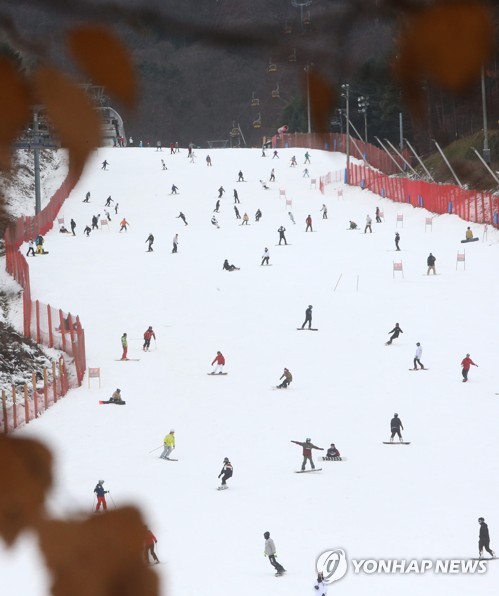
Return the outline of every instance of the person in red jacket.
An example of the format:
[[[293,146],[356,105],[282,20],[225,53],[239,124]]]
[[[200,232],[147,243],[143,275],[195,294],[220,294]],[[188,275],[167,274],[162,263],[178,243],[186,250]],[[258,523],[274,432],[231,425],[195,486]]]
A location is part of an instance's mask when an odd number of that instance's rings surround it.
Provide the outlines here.
[[[312,219],[310,214],[309,214],[306,219],[306,233],[310,228],[311,233],[313,231],[312,226]]]
[[[301,446],[303,450],[303,461],[301,470],[304,472],[307,460],[310,462],[312,470],[316,468],[312,459],[312,449],[321,450],[325,450],[316,446],[312,443],[310,438],[307,438],[305,442],[301,442],[292,440],[291,442],[297,444]]]
[[[148,351],[150,347],[150,343],[152,337],[156,340],[155,334],[152,328],[152,326],[149,326],[147,330],[144,333],[144,338],[143,351]]]
[[[150,553],[156,565],[160,562],[155,552],[154,548],[157,541],[156,537],[145,524],[145,535],[144,539],[145,545],[145,553],[144,551],[146,563],[150,564],[149,557]]]
[[[470,357],[470,354],[468,353],[461,363],[462,369],[463,382],[467,382],[468,378],[468,375],[471,365],[479,367],[478,366],[478,365],[474,363]]]
[[[213,371],[209,374],[222,374],[225,363],[225,359],[221,352],[217,350],[217,354],[211,364],[215,366],[214,367]]]

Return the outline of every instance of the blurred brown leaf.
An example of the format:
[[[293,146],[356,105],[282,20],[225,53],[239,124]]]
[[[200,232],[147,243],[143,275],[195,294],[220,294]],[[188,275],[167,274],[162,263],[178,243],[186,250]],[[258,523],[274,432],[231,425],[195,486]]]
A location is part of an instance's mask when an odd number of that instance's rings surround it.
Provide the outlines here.
[[[336,95],[332,86],[320,75],[311,68],[309,74],[310,110],[313,130],[317,132],[325,132],[330,130],[329,119],[332,110],[336,103]]]
[[[40,546],[53,577],[52,596],[158,596],[159,592],[158,578],[152,570],[147,567],[144,557],[144,525],[139,512],[134,507],[126,507],[97,515],[85,521],[46,521],[39,527]]]
[[[16,69],[13,63],[9,60],[5,58],[0,58],[0,87],[2,90],[0,97],[0,168],[5,169],[9,169],[10,165],[11,145],[19,133],[29,120],[31,99],[29,86]]]
[[[0,534],[7,544],[11,545],[22,530],[36,526],[44,511],[44,503],[47,492],[52,484],[52,455],[46,447],[34,440],[5,437],[0,434]]]
[[[84,90],[65,75],[53,67],[42,66],[35,74],[35,91],[46,108],[48,117],[56,129],[61,140],[62,146],[68,149],[70,157],[70,169],[76,176],[80,174],[88,156],[100,143],[102,132],[102,123],[100,117]]]
[[[69,33],[68,40],[69,47],[80,68],[89,76],[94,83],[104,86],[109,92],[128,107],[132,107],[135,103],[137,94],[137,85],[134,67],[128,51],[117,37],[108,29],[102,26],[91,26],[85,25],[74,29]]]
[[[396,71],[406,91],[411,92],[411,87],[420,84],[422,79],[427,79],[441,87],[454,92],[463,91],[479,78],[482,66],[489,56],[494,43],[493,17],[487,5],[482,2],[470,0],[445,2],[425,9],[408,19],[406,31],[401,35],[398,60]]]

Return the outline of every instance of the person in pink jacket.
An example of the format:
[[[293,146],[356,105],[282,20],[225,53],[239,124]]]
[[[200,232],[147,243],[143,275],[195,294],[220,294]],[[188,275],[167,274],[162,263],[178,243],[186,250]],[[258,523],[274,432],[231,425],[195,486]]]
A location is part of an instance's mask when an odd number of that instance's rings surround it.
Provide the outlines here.
[[[463,382],[467,382],[468,378],[468,375],[471,365],[479,367],[478,366],[478,365],[474,363],[470,357],[470,354],[468,353],[461,363],[462,369]]]

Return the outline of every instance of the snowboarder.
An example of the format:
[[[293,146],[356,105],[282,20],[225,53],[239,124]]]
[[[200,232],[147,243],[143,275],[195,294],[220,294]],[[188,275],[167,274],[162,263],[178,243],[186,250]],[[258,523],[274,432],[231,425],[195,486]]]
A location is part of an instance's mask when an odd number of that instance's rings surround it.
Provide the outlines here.
[[[265,247],[262,257],[262,259],[261,266],[265,265],[269,265],[270,254],[268,249],[269,248]]]
[[[153,250],[152,246],[154,242],[154,237],[152,233],[151,232],[145,242],[148,243],[148,248],[147,252],[152,252]]]
[[[377,223],[381,223],[381,212],[379,208],[380,207],[376,207],[375,214],[376,221]]]
[[[127,233],[127,226],[130,225],[124,217],[120,223],[120,228],[119,232],[123,231],[124,229]]]
[[[240,201],[238,197],[238,193],[236,189],[234,189],[233,194],[234,200],[234,204],[239,203],[240,203]]]
[[[110,164],[106,161],[108,160],[104,160],[102,163],[102,165],[101,169],[106,170],[108,165]]]
[[[122,337],[121,338],[121,342],[123,350],[121,360],[126,360],[127,358],[128,344],[127,333],[123,333]]]
[[[296,157],[293,155],[290,161],[290,167],[295,167],[297,164]]]
[[[178,242],[179,242],[178,238],[178,234],[174,234],[176,235],[173,238],[173,243],[172,254],[178,252]]]
[[[262,187],[264,190],[268,190],[269,188],[263,180],[259,180],[260,184],[261,182]]]
[[[108,221],[110,222],[111,220],[110,214],[108,210],[106,209],[104,209],[104,212]]]
[[[331,443],[331,444],[327,451],[326,456],[328,458],[335,458],[340,457],[340,453],[338,449],[336,448],[334,443]]]
[[[255,220],[257,223],[262,216],[262,213],[260,209],[258,209],[255,214]]]
[[[114,210],[115,210],[115,214],[118,214],[119,204],[120,203],[116,203]]]
[[[149,558],[149,554],[151,555],[155,563],[155,564],[159,564],[159,560],[155,552],[154,547],[157,542],[156,538],[149,528],[144,524],[145,533],[144,540],[145,547],[144,554],[146,563],[150,564]]]
[[[181,211],[177,217],[178,218],[182,219],[182,220],[187,227],[188,223],[187,222],[185,216]]]
[[[152,326],[149,326],[147,330],[144,332],[143,339],[144,337],[143,351],[149,351],[151,339],[152,339],[153,337],[156,342],[156,337],[154,332]]]
[[[86,234],[88,238],[91,231],[91,228],[87,225],[84,229],[84,234]]]
[[[171,194],[178,194],[177,191],[179,190],[177,186],[174,183],[171,188]]]
[[[280,380],[285,379],[278,386],[277,384],[277,388],[287,388],[290,383],[292,382],[293,378],[291,372],[286,368],[285,367],[282,376],[281,374]]]
[[[245,212],[242,219],[243,219],[241,226],[242,225],[248,225],[249,219],[249,217],[247,213]]]
[[[175,430],[171,429],[169,433],[165,436],[164,441],[164,449],[160,457],[162,459],[170,459],[169,456],[175,448]]]
[[[229,264],[229,263],[227,259],[225,259],[223,265],[223,270],[226,270],[231,272],[235,270],[240,270],[240,268],[239,268],[232,264],[233,265]]]
[[[349,229],[352,230],[357,229],[358,226],[357,225],[354,221],[349,221]]]
[[[221,352],[217,350],[217,353],[214,359],[211,364],[212,364],[213,368],[212,372],[209,374],[217,374],[215,373],[222,374],[223,372],[225,363],[225,359]]]
[[[269,182],[275,182],[275,173],[274,168],[272,168],[269,180]]]
[[[301,329],[304,329],[305,326],[308,321],[308,326],[309,330],[311,328],[312,320],[312,305],[309,305],[305,313],[305,320],[302,325]]]
[[[92,219],[91,221],[92,225],[92,229],[99,229],[98,226],[98,219],[100,216],[100,214],[96,215],[98,216],[94,215],[93,214]]]
[[[42,235],[38,234],[35,239],[36,253],[39,254],[45,254],[45,251],[43,247],[44,243],[44,239]]]
[[[124,405],[126,402],[122,400],[121,394],[121,390],[118,388],[112,395],[110,399],[107,401],[102,401],[99,403],[104,404],[109,404]]]
[[[195,157],[196,157],[194,152],[192,151],[191,150],[190,157],[190,163],[195,163]]]
[[[430,252],[430,253],[427,259],[427,265],[428,267],[427,271],[427,275],[429,275],[431,270],[432,272],[433,270],[433,274],[436,275],[436,271],[435,266],[436,257]]]
[[[97,503],[95,511],[99,511],[102,504],[103,510],[107,510],[107,505],[105,496],[109,491],[104,490],[103,485],[105,480],[99,480],[94,490],[97,497]]]
[[[419,363],[420,368],[423,369],[425,368],[421,361],[422,353],[422,348],[419,342],[417,342],[416,345],[417,346],[413,362],[414,366],[413,370],[417,370],[417,366]]]
[[[161,159],[162,169],[163,170],[167,170],[167,167],[163,159]]]
[[[170,155],[175,154],[175,147],[173,142],[171,143],[170,144]],[[189,150],[189,154],[190,156],[190,152]]]
[[[467,227],[466,234],[465,232],[465,237],[467,241],[473,240],[474,236],[473,237],[473,233],[470,228],[471,227]]]
[[[403,332],[398,324],[400,323],[396,323],[394,328],[389,332],[387,333],[392,334],[392,335],[385,345],[391,345],[394,339],[398,338],[401,332],[402,334]]]
[[[226,456],[223,461],[223,466],[218,478],[222,477],[222,481],[219,490],[227,489],[228,487],[226,483],[227,480],[232,477],[233,473],[233,467],[229,460]]]
[[[179,144],[178,140],[175,144],[175,153],[179,153],[180,151]]]
[[[470,354],[468,353],[461,363],[462,369],[463,382],[467,382],[468,378],[468,375],[471,365],[478,367],[478,365],[474,363],[470,357]]]
[[[306,219],[306,232],[309,231],[313,232],[312,225],[312,219],[310,214],[309,214]]]
[[[213,211],[213,212],[218,213],[219,213],[220,204],[220,200],[219,199],[216,201],[216,205],[214,210]]]
[[[304,471],[306,466],[307,461],[309,461],[312,469],[316,469],[312,457],[312,449],[321,450],[325,450],[316,446],[312,443],[310,438],[306,438],[305,442],[301,442],[292,440],[291,442],[297,444],[301,446],[303,450],[303,461],[302,465],[301,470]]]
[[[111,202],[114,202],[112,198],[111,197],[110,195],[106,200],[105,205],[103,206],[108,207],[110,207],[111,206]]]
[[[391,433],[390,442],[393,442],[395,435],[398,435],[400,443],[404,440],[403,439],[400,431],[405,429],[404,428],[402,422],[399,417],[397,413],[394,413],[394,417],[392,418],[390,423]]]
[[[279,235],[279,245],[281,245],[281,242],[284,241],[285,245],[287,245],[287,241],[285,235],[285,233],[286,229],[282,226],[280,226],[277,231],[278,231]]]
[[[324,204],[323,203],[321,210],[319,211],[321,211],[323,215],[322,216],[323,219],[328,219],[327,212],[327,206]]]
[[[28,252],[27,252],[26,256],[29,257],[30,255],[35,256],[34,243],[34,241],[33,240],[29,240]],[[87,227],[88,229],[88,226]]]
[[[73,218],[72,220],[71,218],[70,224],[72,235],[74,236],[76,235],[75,233],[76,223]]]
[[[276,571],[276,576],[281,575],[287,571],[284,568],[281,564],[277,562],[276,557],[276,548],[274,542],[272,538],[270,538],[270,534],[267,530],[264,534],[265,542],[264,556],[268,557],[270,563]]]
[[[292,213],[293,212],[288,212],[288,215],[293,224],[297,224],[296,223],[294,219],[294,217]]]
[[[306,167],[303,172],[303,176],[301,177],[310,177],[309,175],[309,171]]]
[[[395,235],[395,241],[396,251],[400,251],[399,243],[400,241],[400,236],[398,232],[396,232]]]
[[[83,202],[85,203],[89,203],[91,194],[90,192],[87,192],[85,198]]]
[[[372,229],[371,226],[372,222],[372,218],[368,215],[366,217],[366,224],[365,228],[364,233],[367,233],[368,228],[371,234],[372,233]]]
[[[319,571],[317,578],[317,579],[314,585],[314,593],[318,596],[326,596],[327,592],[327,586],[324,581],[323,573]]]
[[[68,234],[70,233],[64,225],[62,225],[59,230],[60,233],[68,233]]]
[[[488,525],[485,522],[484,517],[479,517],[478,521],[480,525],[479,538],[479,558],[482,558],[483,549],[485,549],[491,556],[493,558],[495,557],[495,553],[490,549],[490,538],[488,529]]]
[[[222,196],[225,191],[226,190],[222,187],[224,186],[220,186],[218,190],[219,194],[218,197],[219,199],[223,197]]]
[[[158,140],[156,143],[156,151],[162,151],[162,142]]]
[[[305,154],[305,159],[304,164],[310,164],[310,155],[307,150],[307,152]]]
[[[214,215],[211,219],[211,224],[215,226],[218,229],[220,226],[219,227],[218,222],[215,216]]]
[[[206,165],[208,166],[212,166],[211,158],[208,154],[206,157]]]
[[[238,209],[236,205],[234,205],[234,208],[236,219],[241,219],[241,217]]]
[[[237,182],[245,181],[244,179],[243,172],[240,170],[238,173],[238,178]]]
[[[279,159],[278,151],[276,150],[275,149],[273,153],[273,157],[272,159],[278,158]]]

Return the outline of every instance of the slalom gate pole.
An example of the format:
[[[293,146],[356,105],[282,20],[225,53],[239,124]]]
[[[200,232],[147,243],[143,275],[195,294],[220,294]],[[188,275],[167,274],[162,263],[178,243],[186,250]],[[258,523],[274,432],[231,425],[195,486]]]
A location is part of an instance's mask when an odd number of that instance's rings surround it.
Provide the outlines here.
[[[337,291],[336,290],[339,284],[342,277],[342,273],[341,273],[335,286],[333,291]]]
[[[148,452],[149,453],[151,453],[163,447],[163,444],[158,447]]]

